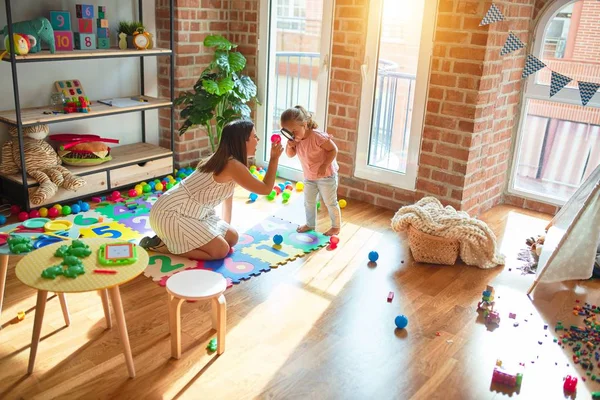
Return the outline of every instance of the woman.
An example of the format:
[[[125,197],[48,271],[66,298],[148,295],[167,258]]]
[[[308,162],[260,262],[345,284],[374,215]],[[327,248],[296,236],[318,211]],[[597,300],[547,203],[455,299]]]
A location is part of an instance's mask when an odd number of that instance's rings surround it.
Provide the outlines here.
[[[236,183],[251,192],[266,195],[270,193],[274,185],[279,158],[284,150],[280,143],[272,144],[268,170],[262,182],[254,177],[247,168],[247,155],[254,155],[259,140],[252,122],[248,120],[236,120],[224,126],[218,150],[208,160],[203,163],[189,176],[160,197],[150,210],[150,224],[157,236],[143,238],[139,245],[148,250],[179,255],[195,260],[212,260],[225,258],[238,239],[238,233],[230,226],[232,206],[232,198]],[[223,220],[216,215],[214,208],[224,202]]]

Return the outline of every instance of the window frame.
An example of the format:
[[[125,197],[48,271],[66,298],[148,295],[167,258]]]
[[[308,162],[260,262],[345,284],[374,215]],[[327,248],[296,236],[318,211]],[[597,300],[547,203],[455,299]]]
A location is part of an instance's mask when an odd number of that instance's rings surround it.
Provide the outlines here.
[[[437,0],[425,0],[423,19],[417,69],[414,92],[414,99],[408,145],[406,173],[396,172],[386,169],[369,165],[368,160],[375,105],[376,82],[378,75],[377,71],[380,48],[380,38],[382,27],[383,0],[370,1],[364,62],[361,67],[362,81],[359,121],[354,175],[359,178],[412,191],[416,191],[416,180],[418,173],[422,134],[424,127],[434,41],[435,25],[426,21],[436,21],[438,9]]]
[[[580,92],[578,86],[574,87],[564,87],[550,99],[549,95],[550,85],[540,84],[536,83],[537,72],[529,76],[524,83],[521,98],[521,109],[517,132],[515,136],[515,142],[511,157],[512,159],[508,186],[507,190],[508,194],[517,196],[558,206],[564,205],[568,201],[555,197],[547,196],[517,188],[516,185],[516,172],[518,167],[522,144],[523,131],[528,113],[529,104],[529,100],[540,100],[550,102],[581,106],[581,101]],[[543,50],[545,36],[551,20],[555,17],[562,8],[571,3],[575,3],[583,0],[556,0],[544,11],[535,27],[533,37],[532,50],[531,54],[539,58],[541,57]],[[585,107],[589,107],[600,108],[600,97],[597,93]]]

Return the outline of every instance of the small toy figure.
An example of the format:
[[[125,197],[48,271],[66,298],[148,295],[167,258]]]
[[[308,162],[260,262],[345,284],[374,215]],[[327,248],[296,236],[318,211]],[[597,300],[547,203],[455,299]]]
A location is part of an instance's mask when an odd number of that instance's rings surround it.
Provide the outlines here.
[[[500,321],[500,317],[498,313],[499,312],[486,310],[484,315],[486,320],[486,324],[494,324],[499,325]]]
[[[119,33],[119,48],[122,50],[126,50],[127,48],[127,34],[122,32],[123,33]]]
[[[577,383],[578,381],[576,377],[573,377],[569,375],[567,375],[564,382],[563,387],[563,388],[566,393],[572,393],[576,392]]]

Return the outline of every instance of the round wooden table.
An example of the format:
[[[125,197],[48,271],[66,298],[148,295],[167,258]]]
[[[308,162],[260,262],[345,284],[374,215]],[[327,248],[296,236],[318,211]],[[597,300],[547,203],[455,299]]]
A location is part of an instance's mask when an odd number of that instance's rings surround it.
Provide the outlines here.
[[[147,252],[137,245],[137,262],[127,265],[106,267],[99,263],[97,253],[101,245],[112,243],[128,243],[112,239],[100,238],[78,239],[89,246],[93,253],[82,260],[85,273],[74,278],[70,278],[60,275],[53,279],[41,278],[42,271],[60,263],[62,259],[54,256],[55,251],[62,245],[70,245],[70,241],[65,241],[47,246],[31,252],[18,263],[15,270],[17,278],[26,285],[38,290],[35,316],[30,355],[28,373],[33,372],[47,297],[49,291],[62,294],[98,291],[101,296],[108,329],[112,326],[108,302],[108,295],[110,295],[124,349],[125,357],[130,377],[135,377],[135,372],[120,293],[119,286],[133,279],[142,273],[148,265],[149,258]],[[107,274],[95,273],[94,269],[111,270],[117,270],[117,274]]]

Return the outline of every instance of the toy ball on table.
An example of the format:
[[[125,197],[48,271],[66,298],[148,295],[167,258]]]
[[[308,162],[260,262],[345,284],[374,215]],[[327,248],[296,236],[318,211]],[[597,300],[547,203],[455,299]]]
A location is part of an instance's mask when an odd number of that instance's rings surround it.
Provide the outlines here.
[[[276,245],[280,245],[283,241],[283,236],[279,234],[277,234],[273,236],[273,241]]]
[[[296,185],[296,190],[299,191],[303,191],[304,187],[304,183],[302,182],[297,182]]]
[[[379,254],[375,251],[370,251],[368,255],[368,259],[372,262],[376,262],[378,260],[379,256]]]
[[[256,193],[250,193],[249,197],[250,201],[254,202],[255,201],[257,200],[258,196]]]
[[[47,216],[51,218],[56,218],[59,214],[59,210],[57,208],[53,207],[48,210]]]
[[[403,329],[407,326],[408,322],[408,318],[404,315],[398,315],[395,319],[395,324],[399,329]]]
[[[271,142],[274,143],[280,143],[281,141],[281,136],[278,134],[273,134],[271,137]]]
[[[0,215],[0,225],[4,225],[5,224],[7,220],[5,216],[4,215]]]
[[[347,205],[347,201],[343,199],[342,199],[338,201],[340,208],[344,209]]]
[[[19,221],[24,222],[22,221],[27,221],[25,220],[29,219],[29,214],[27,212],[23,211],[21,212],[19,212],[18,217]]]
[[[29,218],[37,218],[41,216],[39,211],[37,210],[31,210],[29,213]]]
[[[12,205],[10,208],[11,215],[13,215],[18,214],[21,210],[20,206],[16,205]]]
[[[67,205],[66,205],[62,207],[62,214],[65,216],[70,215],[72,211],[71,207]]]
[[[71,207],[71,212],[74,214],[79,214],[77,213],[81,212],[81,208],[79,204],[73,204]]]

